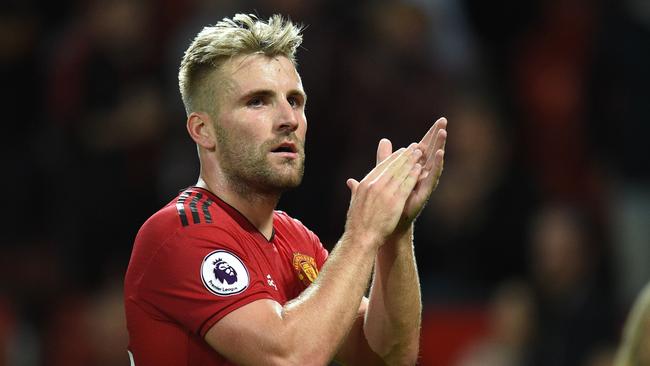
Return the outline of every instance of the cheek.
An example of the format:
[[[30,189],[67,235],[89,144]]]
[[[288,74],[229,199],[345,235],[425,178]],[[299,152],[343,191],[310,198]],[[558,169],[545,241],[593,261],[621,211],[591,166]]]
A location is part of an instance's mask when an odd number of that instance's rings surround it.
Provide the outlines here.
[[[300,117],[300,121],[297,132],[303,139],[303,141],[306,134],[308,125],[307,123],[307,120],[305,116],[304,111]]]
[[[252,149],[257,147],[266,141],[266,137],[265,130],[258,125],[254,124],[248,124],[244,125],[240,125],[230,131],[230,134],[232,142],[238,150],[247,150]]]

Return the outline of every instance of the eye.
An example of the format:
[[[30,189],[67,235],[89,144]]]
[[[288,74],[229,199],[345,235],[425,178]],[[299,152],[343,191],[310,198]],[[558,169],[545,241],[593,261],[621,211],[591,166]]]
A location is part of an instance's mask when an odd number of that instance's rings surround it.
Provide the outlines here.
[[[303,104],[303,100],[301,97],[297,96],[289,96],[287,99],[288,103],[294,108],[297,108],[302,106]]]
[[[251,97],[247,102],[246,105],[250,107],[260,107],[264,105],[264,99],[260,96],[253,96],[255,97]]]

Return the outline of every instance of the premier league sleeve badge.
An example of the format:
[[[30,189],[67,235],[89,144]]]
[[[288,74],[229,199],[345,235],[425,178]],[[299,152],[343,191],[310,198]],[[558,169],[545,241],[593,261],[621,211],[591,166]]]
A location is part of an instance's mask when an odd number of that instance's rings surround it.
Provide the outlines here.
[[[229,296],[241,293],[246,290],[249,285],[250,280],[248,271],[242,260],[234,254],[224,250],[216,250],[207,255],[204,259],[201,266],[201,275],[202,281],[207,290],[216,295],[223,296]]]

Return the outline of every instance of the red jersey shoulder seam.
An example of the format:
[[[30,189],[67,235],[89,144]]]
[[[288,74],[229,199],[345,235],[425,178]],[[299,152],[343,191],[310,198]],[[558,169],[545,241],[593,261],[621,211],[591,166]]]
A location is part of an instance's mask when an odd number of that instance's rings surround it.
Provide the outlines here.
[[[202,224],[200,223],[211,224],[213,221],[214,212],[211,211],[214,201],[209,196],[202,193],[188,189],[180,194],[175,203],[176,210],[181,222],[181,226],[185,227],[194,224]]]

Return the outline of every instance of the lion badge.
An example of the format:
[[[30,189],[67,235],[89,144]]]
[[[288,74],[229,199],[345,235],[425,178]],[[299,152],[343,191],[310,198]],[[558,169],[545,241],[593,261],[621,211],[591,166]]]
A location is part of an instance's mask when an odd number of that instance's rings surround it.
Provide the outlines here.
[[[314,258],[300,253],[293,253],[293,266],[299,279],[302,281],[305,286],[308,286],[315,281],[318,276],[318,270]]]

